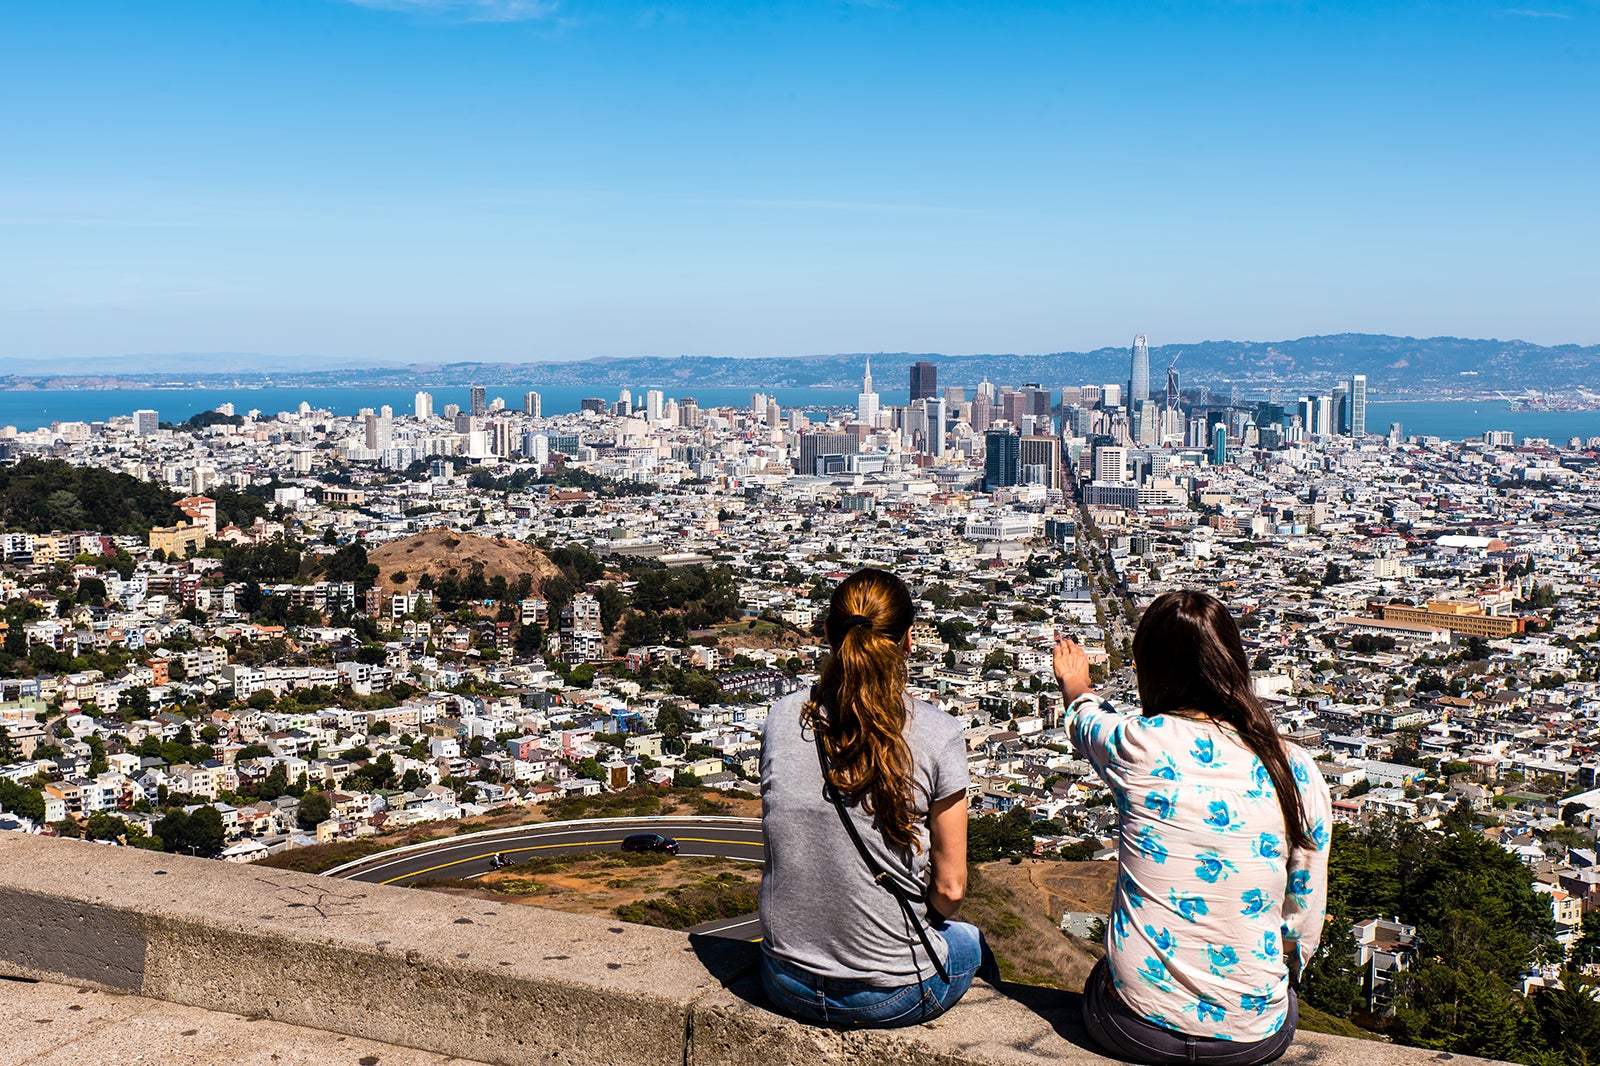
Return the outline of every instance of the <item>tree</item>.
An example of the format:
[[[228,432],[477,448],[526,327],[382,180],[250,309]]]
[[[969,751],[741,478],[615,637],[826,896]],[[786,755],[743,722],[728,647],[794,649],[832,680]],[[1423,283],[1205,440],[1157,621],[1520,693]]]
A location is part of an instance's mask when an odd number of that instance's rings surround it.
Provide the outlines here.
[[[184,844],[191,853],[201,857],[214,858],[222,851],[225,841],[225,831],[220,813],[212,806],[201,806],[190,814]]]
[[[135,718],[146,718],[149,714],[151,706],[148,687],[136,685],[124,689],[119,698],[118,704],[119,710]]]
[[[332,815],[331,799],[328,793],[323,791],[314,791],[308,793],[300,799],[297,814],[297,823],[302,830],[313,830]]]
[[[0,778],[0,808],[36,823],[42,822],[45,815],[45,804],[42,792],[38,789],[24,786],[5,778]]]
[[[1346,1018],[1363,1005],[1361,977],[1356,968],[1358,945],[1353,925],[1341,911],[1330,913],[1325,921],[1321,943],[1316,953],[1303,969],[1301,979],[1301,993],[1309,1004],[1337,1017]]]
[[[1034,845],[1030,824],[1031,819],[1024,807],[1017,807],[1003,815],[997,814],[980,816],[969,821],[969,860],[975,862],[993,861],[1014,856],[1032,854]]]
[[[1559,1053],[1564,1066],[1593,1066],[1600,1061],[1600,983],[1573,970],[1564,970],[1561,975],[1561,988],[1543,987],[1533,998],[1541,1035],[1546,1046]]]
[[[86,833],[89,840],[115,840],[126,835],[128,828],[127,823],[121,818],[104,811],[96,811],[89,816],[86,823]]]
[[[675,739],[681,736],[687,729],[689,724],[683,709],[680,705],[668,702],[663,704],[655,722],[655,729],[668,739]]]
[[[586,757],[579,760],[575,768],[578,775],[585,778],[603,782],[607,779],[605,772],[594,757]]]

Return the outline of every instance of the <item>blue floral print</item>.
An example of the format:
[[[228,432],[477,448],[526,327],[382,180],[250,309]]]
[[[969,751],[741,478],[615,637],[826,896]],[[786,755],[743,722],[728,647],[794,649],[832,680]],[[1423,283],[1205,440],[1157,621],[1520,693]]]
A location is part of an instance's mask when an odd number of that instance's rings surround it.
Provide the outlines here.
[[[1211,971],[1220,976],[1226,976],[1239,964],[1239,956],[1237,951],[1232,945],[1223,945],[1207,944],[1206,951]]]
[[[1152,826],[1142,826],[1135,837],[1135,842],[1139,848],[1157,864],[1164,864],[1169,854],[1168,849],[1162,844],[1159,833]]]
[[[1219,879],[1226,879],[1230,873],[1237,872],[1238,868],[1234,863],[1224,858],[1213,848],[1202,852],[1199,857],[1199,864],[1196,868],[1196,873],[1201,879],[1213,884],[1217,883]]]
[[[1177,795],[1175,791],[1167,793],[1152,790],[1145,797],[1144,806],[1155,813],[1156,817],[1163,820],[1169,820],[1173,817],[1177,804]]]
[[[1176,949],[1176,941],[1168,929],[1164,927],[1159,930],[1150,925],[1145,925],[1145,932],[1156,949],[1165,955],[1169,955]]]
[[[1219,831],[1225,831],[1239,827],[1235,813],[1225,801],[1215,800],[1207,804],[1207,815],[1204,820],[1206,824]]]
[[[1194,895],[1180,895],[1176,889],[1171,889],[1169,896],[1169,900],[1176,912],[1187,921],[1194,922],[1201,916],[1206,915],[1209,910],[1206,900],[1202,896]]]
[[[1276,834],[1269,832],[1262,832],[1253,847],[1253,852],[1257,857],[1267,860],[1274,860],[1283,858],[1281,840]]]
[[[1288,999],[1287,955],[1306,957],[1317,948],[1325,906],[1326,850],[1334,819],[1325,784],[1302,751],[1285,746],[1314,847],[1296,850],[1287,841],[1270,773],[1236,733],[1181,715],[1142,717],[1123,714],[1097,697],[1087,695],[1070,706],[1066,729],[1078,751],[1110,788],[1118,817],[1119,871],[1106,945],[1112,980],[1125,1002],[1143,1017],[1184,1033],[1243,1041],[1263,1040],[1284,1025]]]
[[[1244,892],[1241,897],[1244,907],[1241,914],[1247,917],[1252,917],[1264,913],[1271,905],[1271,901],[1264,890],[1257,888],[1253,888]]]
[[[1204,767],[1220,767],[1226,764],[1219,758],[1215,741],[1211,736],[1203,735],[1196,738],[1190,752],[1191,757],[1200,765]]]

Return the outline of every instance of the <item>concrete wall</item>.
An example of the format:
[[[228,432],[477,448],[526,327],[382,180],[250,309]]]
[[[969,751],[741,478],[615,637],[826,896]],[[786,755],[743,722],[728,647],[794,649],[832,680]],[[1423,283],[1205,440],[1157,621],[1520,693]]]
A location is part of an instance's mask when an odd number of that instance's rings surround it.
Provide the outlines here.
[[[754,945],[704,939],[593,917],[78,842],[0,833],[0,975],[102,988],[513,1066],[529,1063],[808,1066],[819,1063],[875,1063],[926,1066],[1041,1066],[1045,1063],[1103,1063],[1079,1024],[1077,995],[1016,985],[997,993],[980,982],[958,1008],[933,1023],[893,1032],[834,1033],[783,1019],[762,1007]],[[1481,1061],[1305,1033],[1282,1062],[1377,1066],[1451,1059],[1458,1066]]]

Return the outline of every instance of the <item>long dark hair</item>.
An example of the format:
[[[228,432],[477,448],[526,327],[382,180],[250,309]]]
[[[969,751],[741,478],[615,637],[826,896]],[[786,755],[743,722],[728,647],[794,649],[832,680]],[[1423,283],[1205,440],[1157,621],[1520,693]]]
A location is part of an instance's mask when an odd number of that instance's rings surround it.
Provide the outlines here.
[[[1213,596],[1196,590],[1184,590],[1162,594],[1145,610],[1133,640],[1133,653],[1137,668],[1137,681],[1144,716],[1198,711],[1233,727],[1266,769],[1272,780],[1292,847],[1307,849],[1312,847],[1299,794],[1282,739],[1271,718],[1253,692],[1248,663],[1236,623],[1224,605]]]
[[[851,803],[859,803],[875,817],[887,842],[899,849],[919,847],[911,791],[912,756],[904,735],[907,714],[904,642],[914,619],[914,600],[901,579],[883,570],[867,568],[850,575],[834,591],[824,628],[833,652],[824,664],[819,681],[804,709],[803,722],[819,734],[828,760],[830,781]]]

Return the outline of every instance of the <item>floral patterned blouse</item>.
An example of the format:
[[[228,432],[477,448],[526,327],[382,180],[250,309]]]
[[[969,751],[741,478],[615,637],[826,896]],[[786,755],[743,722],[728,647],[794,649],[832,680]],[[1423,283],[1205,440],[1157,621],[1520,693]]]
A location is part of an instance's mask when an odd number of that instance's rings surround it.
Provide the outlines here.
[[[1293,745],[1285,745],[1316,850],[1290,852],[1275,790],[1265,767],[1229,726],[1172,715],[1145,717],[1122,713],[1091,692],[1071,703],[1066,726],[1073,743],[1113,791],[1119,817],[1119,871],[1106,947],[1114,986],[1125,1004],[1152,1022],[1186,1034],[1253,1042],[1276,1034],[1287,1018],[1289,959],[1308,960],[1319,942],[1325,913],[1332,798],[1310,757]]]

